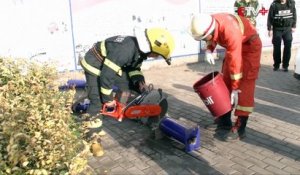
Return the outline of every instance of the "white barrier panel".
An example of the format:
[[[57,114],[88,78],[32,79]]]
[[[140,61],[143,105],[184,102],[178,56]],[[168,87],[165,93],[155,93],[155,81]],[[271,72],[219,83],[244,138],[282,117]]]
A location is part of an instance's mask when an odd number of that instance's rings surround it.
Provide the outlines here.
[[[175,35],[176,47],[173,56],[176,57],[199,54],[200,43],[193,40],[189,35],[187,31],[189,25],[191,14],[196,13],[200,11],[204,13],[229,12],[234,12],[234,0],[215,0],[211,1],[197,0],[50,0],[15,0],[13,1],[0,1],[0,10],[2,15],[0,15],[1,30],[0,35],[0,56],[20,57],[44,61],[47,60],[58,63],[58,70],[69,70],[80,69],[77,58],[77,52],[89,47],[95,42],[116,34],[133,35],[133,28],[137,26],[142,27],[161,26],[170,30]],[[264,46],[271,46],[271,39],[267,35],[267,13],[263,14],[263,11],[258,11],[257,26]],[[259,0],[260,4],[260,10],[264,9],[268,10],[271,2],[267,0]],[[298,21],[297,30],[295,34],[293,43],[300,43],[300,38],[299,23]],[[300,0],[296,0],[296,9],[300,9]]]

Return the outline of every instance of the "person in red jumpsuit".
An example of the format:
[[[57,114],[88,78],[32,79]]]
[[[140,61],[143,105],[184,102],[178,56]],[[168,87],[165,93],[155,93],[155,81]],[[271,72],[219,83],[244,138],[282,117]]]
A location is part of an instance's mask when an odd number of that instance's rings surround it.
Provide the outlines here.
[[[227,130],[226,134],[221,137],[227,141],[242,139],[245,135],[245,129],[249,115],[253,112],[254,104],[254,99],[255,83],[259,73],[262,44],[261,40],[254,26],[250,23],[248,19],[240,16],[227,13],[217,13],[212,15],[204,14],[197,14],[192,17],[190,31],[193,38],[198,41],[202,40],[206,41],[207,47],[205,57],[207,62],[214,65],[214,58],[211,53],[212,53],[218,44],[225,48],[226,52],[222,67],[223,77],[226,85],[231,93],[231,102],[234,110],[234,115],[237,116],[235,124],[232,126],[231,115],[231,111],[224,115],[218,118],[216,131],[221,130]]]

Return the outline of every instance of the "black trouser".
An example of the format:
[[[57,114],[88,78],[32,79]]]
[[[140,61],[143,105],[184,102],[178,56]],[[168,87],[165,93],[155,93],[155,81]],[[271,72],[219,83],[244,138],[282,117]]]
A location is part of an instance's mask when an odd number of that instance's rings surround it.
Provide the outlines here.
[[[218,118],[217,123],[219,127],[226,127],[230,128],[232,127],[231,114],[232,110],[228,112]]]
[[[102,103],[100,97],[100,77],[98,76],[93,75],[87,72],[85,72],[86,79],[87,83],[88,97],[90,101],[89,109],[88,107],[87,112],[88,113],[93,116],[99,114],[99,113],[102,108]],[[136,91],[137,91],[135,87],[134,87],[129,79],[129,78],[128,74],[124,72],[121,77],[118,76],[115,81],[115,83],[114,85],[121,91],[129,91],[130,89]]]
[[[87,108],[87,113],[91,115],[92,116],[99,114],[99,113],[102,108],[102,104],[100,96],[100,87],[101,89],[100,82],[100,77],[92,74],[87,71],[85,71],[85,75],[87,84],[88,97],[90,101],[90,104],[88,110]],[[131,82],[128,75],[124,70],[122,76],[115,75],[117,76],[115,80],[114,85],[115,86],[121,91],[127,91],[131,89],[132,90],[137,91],[138,88],[132,84],[132,80]],[[85,56],[86,60],[88,60],[87,62],[94,67],[97,68],[101,67],[101,62],[95,58],[93,54],[89,51]]]
[[[288,68],[291,55],[291,47],[293,38],[291,29],[281,30],[275,30],[277,29],[273,30],[273,37],[272,41],[273,45],[273,58],[274,62],[273,67],[278,69],[281,63],[281,42],[283,39],[284,44],[284,48],[282,60],[282,67],[284,68]]]

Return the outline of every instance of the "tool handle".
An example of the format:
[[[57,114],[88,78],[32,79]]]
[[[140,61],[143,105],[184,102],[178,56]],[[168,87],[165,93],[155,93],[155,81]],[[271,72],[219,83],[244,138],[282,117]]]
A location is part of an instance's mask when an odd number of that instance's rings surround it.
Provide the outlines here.
[[[116,105],[114,109],[114,110],[111,111],[109,107],[105,104],[103,106],[101,112],[100,110],[100,114],[106,115],[114,118],[118,120],[118,121],[122,121],[123,117],[124,119],[123,111],[124,105],[121,103],[117,101],[116,100]]]

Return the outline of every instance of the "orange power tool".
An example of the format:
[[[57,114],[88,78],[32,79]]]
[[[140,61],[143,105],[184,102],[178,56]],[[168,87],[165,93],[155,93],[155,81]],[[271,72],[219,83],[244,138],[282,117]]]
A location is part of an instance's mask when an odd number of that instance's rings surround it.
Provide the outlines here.
[[[121,121],[124,119],[122,118],[137,119],[141,118],[158,117],[163,116],[166,112],[168,107],[166,99],[166,95],[163,94],[161,89],[157,89],[159,90],[154,90],[146,91],[139,95],[130,102],[128,104],[124,104],[120,102],[116,98],[116,104],[115,109],[111,110],[104,104],[101,111],[101,114],[109,116]]]

